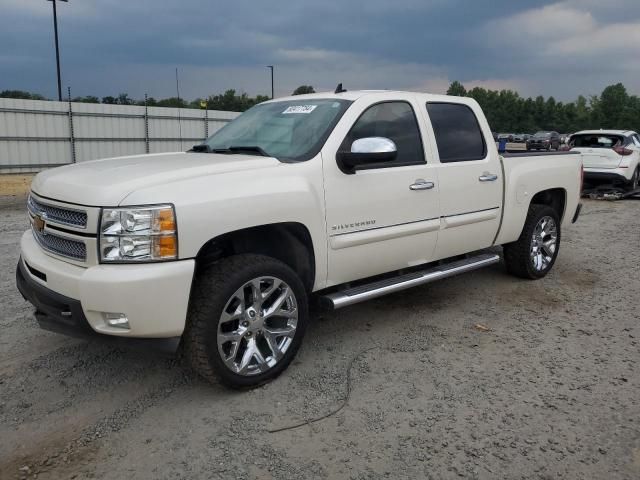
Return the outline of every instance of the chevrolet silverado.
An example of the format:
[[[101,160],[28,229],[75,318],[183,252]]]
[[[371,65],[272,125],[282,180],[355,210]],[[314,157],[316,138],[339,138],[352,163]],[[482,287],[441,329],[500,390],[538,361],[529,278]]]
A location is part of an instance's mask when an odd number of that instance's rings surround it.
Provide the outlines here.
[[[21,256],[16,273],[18,289],[34,307],[41,327],[59,332],[181,350],[197,372],[209,381],[218,379],[233,387],[251,387],[273,379],[288,366],[299,348],[309,321],[310,295],[331,308],[338,308],[500,262],[500,245],[507,271],[520,278],[540,279],[550,271],[558,255],[562,228],[579,217],[583,154],[575,152],[499,155],[488,123],[477,103],[470,98],[390,91],[343,91],[270,100],[251,108],[189,152],[149,154],[90,161],[40,172],[34,179],[27,205],[32,227],[21,238]]]

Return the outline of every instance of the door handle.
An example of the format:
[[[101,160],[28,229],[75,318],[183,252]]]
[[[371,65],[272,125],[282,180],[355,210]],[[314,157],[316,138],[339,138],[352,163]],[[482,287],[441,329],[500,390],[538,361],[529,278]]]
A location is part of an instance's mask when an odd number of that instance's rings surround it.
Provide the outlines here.
[[[429,182],[422,179],[417,179],[414,184],[410,185],[409,189],[414,191],[419,190],[424,190],[433,189],[435,185],[433,182]]]
[[[494,181],[498,179],[498,175],[489,173],[488,172],[484,172],[479,178],[480,183],[481,182],[485,182]]]

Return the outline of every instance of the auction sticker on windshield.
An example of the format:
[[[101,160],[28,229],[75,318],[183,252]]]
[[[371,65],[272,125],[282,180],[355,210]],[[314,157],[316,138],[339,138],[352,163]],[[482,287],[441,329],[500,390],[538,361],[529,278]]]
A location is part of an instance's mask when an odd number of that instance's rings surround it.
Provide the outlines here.
[[[312,112],[317,106],[318,105],[300,105],[296,106],[290,106],[281,113],[286,114],[308,114]]]

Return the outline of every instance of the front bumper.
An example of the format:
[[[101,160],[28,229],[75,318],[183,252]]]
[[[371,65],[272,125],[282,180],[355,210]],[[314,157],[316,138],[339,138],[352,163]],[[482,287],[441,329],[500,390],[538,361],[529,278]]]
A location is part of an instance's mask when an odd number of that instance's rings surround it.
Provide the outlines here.
[[[35,306],[35,318],[42,329],[71,336],[93,340],[94,339],[120,346],[148,349],[168,353],[174,353],[179,345],[180,337],[158,338],[135,338],[100,334],[92,329],[85,316],[80,302],[57,293],[41,285],[32,278],[27,267],[21,257],[16,272],[16,281],[18,289],[25,299]]]
[[[58,325],[70,322],[60,322],[61,318],[72,319],[75,326],[82,325],[81,332],[128,338],[179,338],[184,330],[195,263],[193,259],[160,263],[132,265],[96,265],[86,268],[74,265],[55,258],[45,253],[36,242],[31,231],[26,231],[21,240],[21,256],[17,273],[18,286],[24,297],[36,306],[39,311],[50,318],[40,324],[45,328],[53,321]],[[104,313],[122,313],[129,319],[129,330],[107,325]],[[71,314],[62,315],[59,305],[67,305]]]

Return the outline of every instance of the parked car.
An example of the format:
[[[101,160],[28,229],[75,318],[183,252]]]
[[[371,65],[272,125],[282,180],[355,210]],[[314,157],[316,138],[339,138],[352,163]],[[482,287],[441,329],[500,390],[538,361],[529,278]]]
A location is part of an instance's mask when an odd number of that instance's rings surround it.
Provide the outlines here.
[[[301,343],[309,321],[308,298],[312,294],[330,308],[338,308],[497,263],[501,257],[489,247],[503,245],[506,268],[513,275],[529,279],[541,279],[551,270],[559,251],[562,228],[576,220],[580,212],[581,154],[571,152],[556,156],[499,155],[483,112],[474,99],[407,92],[338,92],[274,99],[249,109],[190,152],[140,155],[79,163],[41,172],[34,178],[28,204],[31,227],[21,238],[21,255],[16,272],[18,289],[36,308],[36,317],[42,328],[146,346],[159,344],[175,349],[180,343],[193,368],[208,380],[220,379],[232,387],[253,387],[274,378],[289,365]]]
[[[520,134],[515,134],[513,137],[513,141],[516,143],[522,143],[526,142],[526,135],[522,133],[518,133]]]
[[[560,134],[560,141],[562,145],[564,145],[568,144],[571,134],[569,133],[565,134]]]
[[[640,135],[634,131],[622,130],[585,130],[573,134],[570,139],[569,149],[582,153],[584,160],[585,181],[592,184],[610,183],[616,185],[623,185],[630,190],[635,190],[639,188],[640,180]]]
[[[546,151],[554,150],[558,150],[561,143],[560,136],[557,132],[553,131],[539,131],[532,136],[526,143],[527,150],[548,150]]]
[[[503,133],[498,135],[498,140],[503,140],[503,139],[510,143],[512,143],[514,140],[514,136],[513,134]]]

